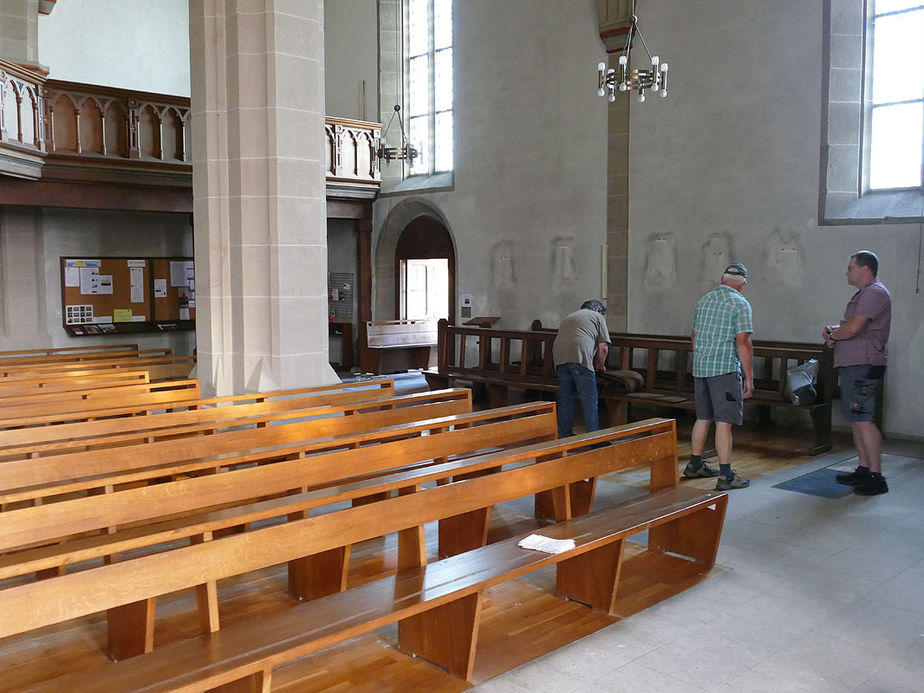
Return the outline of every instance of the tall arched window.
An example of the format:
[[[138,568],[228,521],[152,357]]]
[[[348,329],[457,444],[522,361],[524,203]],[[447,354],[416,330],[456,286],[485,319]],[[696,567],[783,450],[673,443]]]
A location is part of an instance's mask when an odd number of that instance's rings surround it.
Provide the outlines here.
[[[453,43],[452,0],[406,0],[405,46],[406,64],[406,111],[408,115],[409,141],[420,149],[420,157],[416,159],[410,168],[410,175],[426,175],[453,170]]]

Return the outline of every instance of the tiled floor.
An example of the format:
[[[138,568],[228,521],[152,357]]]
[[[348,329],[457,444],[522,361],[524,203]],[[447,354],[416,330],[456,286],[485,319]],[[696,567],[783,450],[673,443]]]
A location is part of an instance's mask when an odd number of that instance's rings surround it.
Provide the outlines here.
[[[924,692],[924,444],[887,442],[883,465],[891,491],[883,496],[830,499],[772,487],[776,484],[826,466],[851,469],[857,464],[852,451],[832,454],[754,482],[749,489],[732,492],[715,575],[690,590],[561,649],[476,687],[480,693],[627,691],[650,693],[848,691],[867,693]]]

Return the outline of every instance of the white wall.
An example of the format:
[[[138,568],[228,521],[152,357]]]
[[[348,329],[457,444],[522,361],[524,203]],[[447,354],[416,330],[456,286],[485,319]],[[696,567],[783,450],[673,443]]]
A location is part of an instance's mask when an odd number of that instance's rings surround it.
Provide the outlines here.
[[[866,247],[880,256],[880,277],[893,294],[893,319],[885,404],[885,429],[898,435],[919,435],[924,376],[916,364],[924,350],[924,296],[917,292],[921,228],[919,224],[820,226],[818,209],[823,81],[823,0],[781,0],[772,4],[755,0],[715,0],[709,3],[645,3],[640,19],[649,47],[671,63],[670,97],[630,106],[630,245],[629,330],[639,332],[686,334],[690,330],[695,302],[718,278],[715,267],[731,260],[747,264],[751,278],[746,293],[754,308],[755,338],[819,342],[822,325],[838,320],[854,290],[847,285],[844,273],[849,254]],[[658,255],[666,237],[674,240],[676,278],[665,280]]]
[[[456,295],[473,294],[473,315],[504,316],[498,327],[526,328],[535,317],[552,326],[586,299],[601,295],[601,248],[606,236],[606,102],[595,95],[596,66],[605,53],[598,34],[594,0],[503,0],[456,0],[454,9],[455,131],[454,190],[382,197],[376,202],[374,220],[377,271],[381,274],[395,261],[382,237],[382,228],[394,207],[413,199],[438,207],[453,234],[458,255]],[[393,279],[375,277],[374,319],[394,318]],[[570,239],[574,274],[556,272],[558,238]]]
[[[49,78],[189,97],[189,41],[187,0],[84,0],[67,0],[56,4],[52,14],[39,16],[38,33],[39,61],[50,69]]]
[[[376,121],[378,117],[378,41],[376,0],[327,0],[324,4],[325,26],[325,76],[326,116]]]

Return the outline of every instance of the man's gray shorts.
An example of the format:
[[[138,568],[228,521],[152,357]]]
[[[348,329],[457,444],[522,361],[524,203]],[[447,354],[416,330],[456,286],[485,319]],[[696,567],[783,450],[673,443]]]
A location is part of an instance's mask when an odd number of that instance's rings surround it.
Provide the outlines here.
[[[840,383],[842,411],[846,419],[851,422],[874,422],[876,403],[877,381],[881,379],[884,372],[884,367],[864,365],[838,367]]]
[[[695,397],[695,410],[697,419],[731,423],[737,425],[741,425],[743,420],[743,397],[742,378],[740,372],[733,372],[721,375],[705,378],[694,377]]]

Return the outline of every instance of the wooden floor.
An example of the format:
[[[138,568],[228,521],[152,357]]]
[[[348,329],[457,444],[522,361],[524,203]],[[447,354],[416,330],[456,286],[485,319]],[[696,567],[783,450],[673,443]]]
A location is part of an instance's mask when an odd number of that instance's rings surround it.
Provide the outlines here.
[[[546,569],[488,591],[482,618],[474,681],[481,682],[613,623],[617,619],[592,612],[585,607],[554,598],[554,569]],[[397,691],[420,690],[451,693],[471,687],[422,660],[412,659],[394,649],[396,629],[386,628],[331,648],[276,670],[273,691],[305,693],[319,691]],[[0,693],[19,690],[68,670],[90,669],[107,664],[103,653],[107,633],[103,614],[0,642]],[[734,466],[743,477],[758,478],[811,460],[803,451],[811,441],[811,432],[774,429],[760,433],[736,429]],[[222,625],[227,626],[294,606],[294,602],[287,596],[285,570],[277,568],[250,575],[250,580],[228,580],[220,583]],[[158,603],[155,646],[196,635],[195,599],[192,593],[180,593]],[[350,579],[353,584],[380,577],[394,570],[394,537],[370,541],[354,548]],[[503,506],[493,512],[490,534],[492,540],[537,528],[537,521],[514,508]],[[606,481],[636,486],[647,484],[646,472],[630,470],[626,473],[608,475]],[[689,452],[689,426],[683,426],[679,433],[681,463]],[[436,559],[436,531],[428,531],[428,555]],[[714,479],[684,481],[703,488],[714,487]],[[837,437],[836,449],[850,444],[848,439]],[[641,600],[636,606],[640,609],[652,602]],[[691,574],[690,583],[703,578]]]

